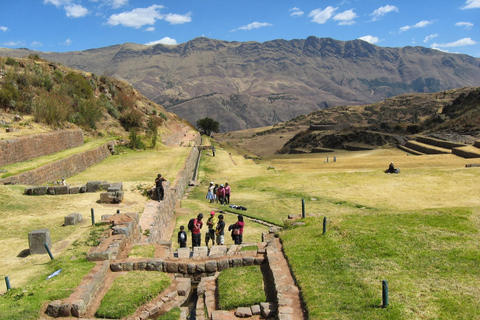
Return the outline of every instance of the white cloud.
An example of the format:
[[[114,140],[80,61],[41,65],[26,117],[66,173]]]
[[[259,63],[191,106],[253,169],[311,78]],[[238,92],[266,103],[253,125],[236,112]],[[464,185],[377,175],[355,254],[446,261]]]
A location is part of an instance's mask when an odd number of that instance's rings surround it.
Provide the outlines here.
[[[71,0],[44,0],[44,4],[52,4],[58,7],[70,4],[71,2]]]
[[[288,10],[291,12],[290,15],[290,16],[299,17],[297,16],[301,16],[305,13],[298,8],[299,7],[295,7]]]
[[[147,8],[137,8],[130,11],[111,15],[108,19],[108,24],[113,26],[122,25],[126,27],[130,27],[139,28],[145,25],[154,25],[156,20],[164,18],[159,11],[161,9],[165,7],[161,5],[153,5]]]
[[[355,23],[354,19],[357,18],[357,14],[353,12],[353,9],[351,9],[335,15],[332,20],[339,21],[339,25],[351,25]]]
[[[155,27],[149,27],[145,29],[145,31],[150,32],[151,32],[155,31]]]
[[[41,47],[44,45],[40,42],[38,41],[33,41],[30,45],[30,47]]]
[[[372,20],[374,21],[379,19],[388,13],[392,12],[393,11],[398,12],[398,8],[396,6],[390,5],[385,5],[387,6],[380,7],[377,9],[371,14],[369,14],[373,17]]]
[[[324,10],[318,9],[312,10],[308,16],[308,17],[312,17],[311,21],[319,24],[323,24],[327,22],[332,16],[334,12],[338,9],[331,6],[327,6]]]
[[[480,8],[480,0],[466,0],[465,5],[461,7],[462,10],[467,9],[471,9]]]
[[[4,26],[0,26],[0,31],[6,32],[8,29],[8,28]]]
[[[231,31],[242,30],[249,30],[261,28],[261,27],[272,26],[272,24],[265,22],[262,23],[258,22],[254,22],[244,26],[240,27],[237,29]]]
[[[10,42],[5,42],[4,45],[10,47],[23,47],[25,46],[25,42],[23,41],[8,41]]]
[[[400,30],[400,32],[403,32],[413,28],[422,28],[427,26],[433,23],[435,21],[433,20],[428,21],[426,20],[422,20],[414,25],[401,27]]]
[[[454,24],[456,25],[454,26],[464,27],[466,29],[471,29],[474,25],[473,23],[467,22],[458,22]]]
[[[127,5],[129,0],[112,0],[108,2],[110,2],[110,6],[114,9],[117,9],[123,6]]]
[[[73,41],[69,38],[67,38],[62,44],[67,46],[71,45]]]
[[[358,39],[368,42],[372,44],[374,44],[378,42],[379,42],[379,38],[374,36],[368,35],[364,36],[359,38]]]
[[[76,4],[72,4],[64,7],[67,17],[79,18],[82,17],[86,16],[88,13],[88,9],[80,5]]]
[[[461,46],[474,45],[478,43],[470,38],[464,38],[454,42],[446,43],[439,44],[437,43],[432,44],[432,47],[438,48],[453,47],[459,47]]]
[[[437,34],[433,34],[426,36],[424,40],[423,41],[424,43],[428,42],[434,38],[435,38],[439,36],[438,33]]]
[[[151,45],[162,44],[171,45],[175,45],[177,44],[176,40],[169,37],[164,37],[164,38],[146,43],[145,45]]]
[[[165,21],[169,22],[174,25],[177,24],[182,24],[187,23],[192,21],[191,16],[191,12],[188,13],[184,15],[176,14],[172,14],[170,13],[168,14],[164,17]]]

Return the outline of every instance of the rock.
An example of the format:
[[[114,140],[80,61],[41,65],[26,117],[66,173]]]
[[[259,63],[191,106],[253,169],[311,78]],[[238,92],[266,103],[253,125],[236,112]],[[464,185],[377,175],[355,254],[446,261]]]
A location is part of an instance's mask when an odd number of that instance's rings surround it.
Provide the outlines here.
[[[236,309],[235,314],[238,317],[243,318],[252,317],[252,312],[250,307],[240,307]]]
[[[82,215],[79,213],[72,213],[64,217],[64,226],[71,225],[75,225],[82,221]]]
[[[86,192],[95,192],[100,190],[102,181],[89,181],[91,182],[87,182],[86,187]]]

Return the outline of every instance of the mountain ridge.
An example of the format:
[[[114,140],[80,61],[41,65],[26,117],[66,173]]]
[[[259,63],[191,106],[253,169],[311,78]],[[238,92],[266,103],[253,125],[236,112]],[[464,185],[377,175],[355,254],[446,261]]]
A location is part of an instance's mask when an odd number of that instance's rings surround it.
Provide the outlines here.
[[[316,110],[342,105],[370,104],[402,93],[417,92],[434,92],[467,86],[480,86],[480,59],[461,54],[453,54],[422,47],[389,48],[377,46],[361,40],[341,41],[330,38],[319,38],[311,36],[305,39],[286,40],[280,39],[263,42],[231,42],[200,37],[179,45],[165,45],[159,44],[150,46],[130,43],[67,53],[38,53],[42,58],[58,62],[77,69],[116,77],[131,84],[145,96],[192,123],[207,116],[219,121],[221,132],[272,125]],[[6,50],[13,54],[27,54],[32,52]],[[0,55],[8,55],[4,49],[0,49]]]

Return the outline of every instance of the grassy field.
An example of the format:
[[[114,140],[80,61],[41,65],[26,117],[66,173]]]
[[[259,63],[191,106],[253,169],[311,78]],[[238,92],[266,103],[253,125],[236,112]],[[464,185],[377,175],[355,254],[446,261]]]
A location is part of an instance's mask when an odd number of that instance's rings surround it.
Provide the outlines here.
[[[22,251],[28,249],[28,233],[34,230],[45,228],[49,229],[52,239],[52,252],[55,258],[68,254],[68,249],[75,240],[83,238],[91,230],[91,218],[90,209],[93,208],[98,222],[101,215],[115,213],[118,208],[122,212],[142,212],[146,199],[142,194],[142,188],[153,186],[156,175],[160,172],[172,183],[183,164],[190,148],[173,148],[163,147],[156,150],[138,151],[123,151],[119,155],[113,156],[77,175],[67,178],[67,183],[75,185],[83,184],[88,181],[99,180],[113,182],[124,181],[125,199],[121,204],[105,204],[97,203],[100,193],[90,193],[55,196],[29,196],[23,195],[25,186],[16,185],[12,186],[0,186],[0,253],[2,260],[0,267],[0,277],[9,276],[12,287],[21,287],[27,285],[33,276],[49,272],[48,263],[50,259],[47,255],[32,255],[22,256]],[[82,213],[83,222],[75,226],[63,226],[64,217],[71,213]],[[1,286],[0,293],[4,293],[7,287]]]
[[[221,183],[228,182],[232,187],[232,203],[247,207],[245,214],[283,225],[289,214],[301,215],[301,198],[306,202],[306,227],[288,228],[280,233],[286,254],[305,301],[309,319],[480,319],[480,255],[480,199],[479,168],[464,168],[473,161],[450,155],[424,156],[410,156],[396,149],[355,152],[337,152],[337,162],[331,162],[334,154],[320,155],[284,155],[268,157],[256,162],[244,158],[226,145],[224,150],[218,147],[216,157],[202,156],[199,178],[201,184],[182,205],[198,209],[205,205],[205,195],[209,181]],[[382,301],[381,283],[383,279],[389,282],[390,304],[389,308],[380,308]],[[400,174],[388,174],[382,173],[392,161],[402,170]],[[327,235],[322,235],[323,217],[327,217]],[[249,224],[245,229],[248,235]]]

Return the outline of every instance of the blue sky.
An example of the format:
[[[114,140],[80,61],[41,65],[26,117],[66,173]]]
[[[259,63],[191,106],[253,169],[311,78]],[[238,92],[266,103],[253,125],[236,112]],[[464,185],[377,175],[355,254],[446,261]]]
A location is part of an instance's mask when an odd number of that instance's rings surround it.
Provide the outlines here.
[[[171,0],[161,1],[139,0],[2,0],[0,12],[0,47],[15,48],[27,48],[42,51],[64,52],[91,49],[129,42],[141,44],[180,44],[200,36],[227,41],[254,41],[263,42],[276,39],[304,39],[312,35],[318,37],[329,37],[339,40],[362,39],[383,47],[423,46],[455,53],[462,53],[480,58],[480,0],[274,0]]]

